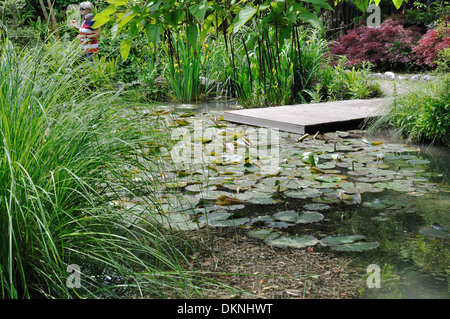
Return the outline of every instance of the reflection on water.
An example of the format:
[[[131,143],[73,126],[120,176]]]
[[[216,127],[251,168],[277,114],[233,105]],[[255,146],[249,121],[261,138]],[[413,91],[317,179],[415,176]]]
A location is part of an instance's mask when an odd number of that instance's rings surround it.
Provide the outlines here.
[[[380,238],[381,245],[377,250],[362,254],[353,254],[357,264],[363,268],[367,265],[375,263],[379,265],[381,270],[381,277],[380,288],[368,288],[367,285],[361,288],[361,298],[398,298],[407,299],[412,298],[437,299],[450,297],[450,262],[449,237],[450,216],[449,212],[450,192],[441,192],[419,197],[408,197],[403,199],[408,201],[408,208],[401,213],[391,214],[387,211],[379,213],[375,217],[369,212],[365,213],[345,227],[358,227],[358,225],[365,225],[365,235]],[[439,147],[422,147],[423,157],[431,162],[425,174],[431,174],[430,179],[434,182],[450,185],[450,178],[448,162],[450,158],[450,150]],[[401,196],[397,193],[393,194],[382,194],[402,201]],[[362,233],[362,228],[357,230]],[[372,220],[368,224],[367,220]]]
[[[174,110],[180,112],[184,112],[188,111],[193,113],[198,114],[205,112],[223,111],[241,109],[243,106],[239,105],[236,99],[229,99],[224,101],[208,102],[201,102],[194,104],[179,104],[179,103],[171,105]]]

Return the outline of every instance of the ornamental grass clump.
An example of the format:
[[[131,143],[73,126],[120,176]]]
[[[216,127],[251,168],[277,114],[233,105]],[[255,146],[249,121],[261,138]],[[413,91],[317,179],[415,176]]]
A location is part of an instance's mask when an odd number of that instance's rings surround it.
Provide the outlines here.
[[[396,99],[383,116],[371,121],[370,126],[371,130],[375,131],[385,129],[389,127],[393,128],[398,135],[406,138],[411,141],[416,142],[422,141],[433,142],[450,145],[450,76],[447,74],[440,77],[436,80],[425,84],[418,89]]]
[[[176,235],[160,229],[153,217],[152,181],[141,187],[138,195],[133,180],[124,173],[136,168],[141,169],[138,148],[157,137],[143,126],[138,130],[130,126],[137,123],[118,116],[126,111],[120,108],[119,97],[106,93],[92,95],[82,89],[88,84],[88,64],[74,65],[74,51],[59,44],[18,53],[9,41],[5,41],[0,49],[0,293],[1,299],[42,297],[49,298],[140,296],[163,297],[171,291],[183,296],[193,286],[181,265],[185,256],[175,247]],[[142,203],[139,210],[113,207],[106,196],[106,192],[122,201],[139,195]],[[133,222],[123,216],[131,214]]]

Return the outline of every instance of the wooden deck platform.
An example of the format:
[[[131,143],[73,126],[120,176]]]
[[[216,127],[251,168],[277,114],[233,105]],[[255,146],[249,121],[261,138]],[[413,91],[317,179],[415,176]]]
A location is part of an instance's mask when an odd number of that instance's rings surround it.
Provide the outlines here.
[[[392,102],[392,98],[379,98],[377,99],[353,100],[308,104],[302,104],[263,108],[247,109],[229,111],[225,111],[223,118],[230,122],[261,127],[274,128],[285,131],[302,134],[309,133],[324,132],[336,130],[346,130],[358,128],[358,127],[364,119],[381,115],[384,106]]]

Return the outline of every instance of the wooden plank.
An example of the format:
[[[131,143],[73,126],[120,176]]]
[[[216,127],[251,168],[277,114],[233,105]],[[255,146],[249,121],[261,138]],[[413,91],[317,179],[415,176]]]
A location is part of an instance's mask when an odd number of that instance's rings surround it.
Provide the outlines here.
[[[280,130],[302,134],[311,132],[319,128],[326,129],[332,129],[339,126],[339,129],[350,129],[354,128],[362,121],[367,118],[380,115],[383,110],[383,106],[388,104],[393,100],[390,98],[378,98],[380,99],[360,100],[351,100],[321,103],[292,105],[263,108],[247,109],[228,111],[224,111],[224,120],[231,122],[261,127],[276,128]]]

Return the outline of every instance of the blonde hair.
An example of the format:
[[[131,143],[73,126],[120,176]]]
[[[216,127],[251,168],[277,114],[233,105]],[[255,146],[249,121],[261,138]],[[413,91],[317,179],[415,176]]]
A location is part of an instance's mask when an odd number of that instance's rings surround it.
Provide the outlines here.
[[[85,1],[81,3],[80,2],[79,7],[81,7],[86,8],[91,10],[92,11],[94,6],[93,5],[90,1]]]

